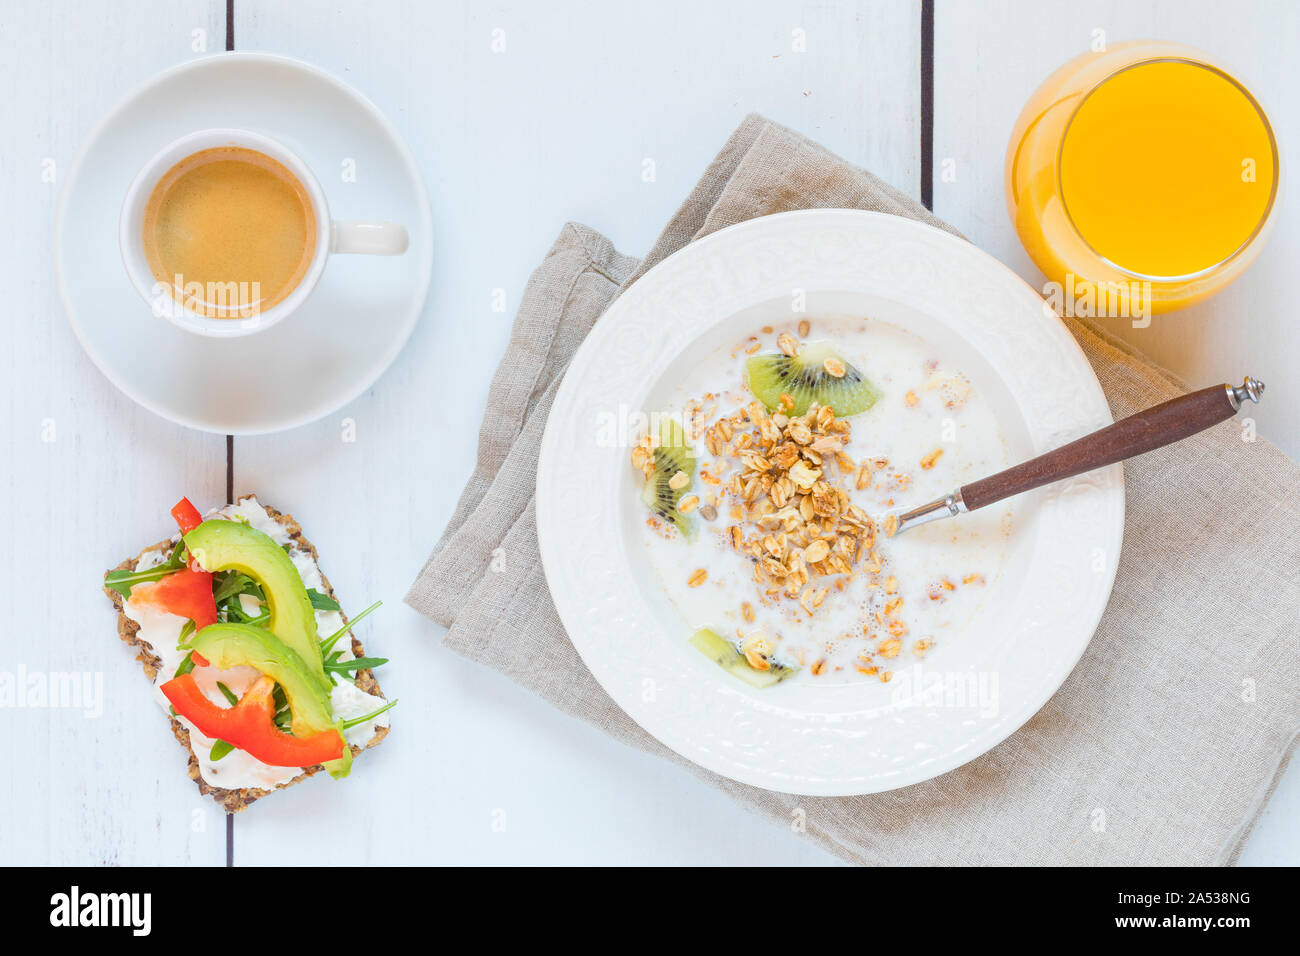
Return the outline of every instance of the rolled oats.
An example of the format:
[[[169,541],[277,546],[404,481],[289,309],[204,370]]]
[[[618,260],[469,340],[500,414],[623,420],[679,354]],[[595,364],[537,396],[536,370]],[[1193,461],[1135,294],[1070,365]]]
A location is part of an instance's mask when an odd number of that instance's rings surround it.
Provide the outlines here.
[[[804,551],[803,558],[809,563],[815,563],[821,561],[827,557],[830,552],[830,548],[824,540],[818,539],[809,545]]]
[[[832,407],[812,403],[802,415],[794,415],[795,398],[784,392],[772,412],[756,399],[719,418],[714,407],[700,421],[699,436],[714,457],[701,471],[701,480],[713,488],[702,497],[687,494],[677,506],[682,513],[696,511],[709,522],[723,513],[729,517],[723,540],[751,562],[758,602],[740,601],[741,626],[764,622],[761,605],[780,605],[789,600],[801,613],[814,617],[833,593],[850,595],[846,583],[860,578],[869,601],[860,631],[843,634],[843,640],[860,640],[868,645],[851,669],[888,681],[892,675],[879,662],[900,655],[908,632],[898,578],[882,576],[883,561],[876,549],[876,523],[850,498],[850,491],[878,487],[883,496],[906,484],[907,476],[888,470],[889,461],[882,457],[853,459],[847,452],[852,422],[837,418]],[[774,652],[772,640],[756,632],[742,638],[742,649],[754,668],[770,668]],[[801,342],[786,331],[777,340],[784,355],[797,356]],[[653,464],[653,446],[647,443],[633,449],[633,465]],[[845,365],[833,358],[823,364],[828,375],[846,375]],[[908,644],[915,657],[922,657],[933,641],[928,638]],[[701,567],[688,578],[689,587],[700,587],[708,577]],[[939,448],[920,460],[923,470],[932,467],[943,453]],[[669,487],[681,491],[690,476],[674,474]],[[887,535],[897,530],[897,518],[889,517],[882,523]],[[828,666],[824,655],[810,669],[820,675]],[[802,661],[802,648],[790,651]],[[800,337],[810,330],[800,323]]]

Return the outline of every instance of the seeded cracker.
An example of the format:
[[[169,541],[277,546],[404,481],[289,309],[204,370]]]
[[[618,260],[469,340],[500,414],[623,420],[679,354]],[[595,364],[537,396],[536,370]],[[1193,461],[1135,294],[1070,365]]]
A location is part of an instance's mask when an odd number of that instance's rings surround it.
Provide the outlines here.
[[[224,789],[209,785],[201,778],[198,762],[190,746],[188,730],[174,717],[169,717],[174,735],[188,754],[188,775],[196,784],[202,794],[209,795],[228,812],[233,813],[243,810],[256,800],[274,791],[254,788]],[[156,678],[161,661],[151,645],[137,636],[138,625],[124,614],[124,598],[114,590],[104,588],[118,613],[118,635],[126,644],[139,648],[137,657],[151,682]],[[297,548],[310,554],[318,560],[316,549],[303,535],[300,526],[292,517],[262,503],[268,515],[284,528]],[[158,549],[166,559],[175,545],[170,539],[142,549],[137,557],[125,560],[113,570],[134,570],[141,554]],[[357,686],[368,693],[382,697],[382,691],[371,670],[365,669],[356,672]],[[354,758],[386,738],[389,727],[380,727],[364,748],[355,745],[351,747]],[[284,789],[310,777],[324,769],[318,765],[305,770],[291,781],[277,786],[276,790]],[[365,656],[363,645],[355,636],[351,636],[352,652],[357,657]],[[322,581],[329,596],[336,599],[332,585],[322,572]],[[239,498],[239,502],[256,496],[246,495]]]

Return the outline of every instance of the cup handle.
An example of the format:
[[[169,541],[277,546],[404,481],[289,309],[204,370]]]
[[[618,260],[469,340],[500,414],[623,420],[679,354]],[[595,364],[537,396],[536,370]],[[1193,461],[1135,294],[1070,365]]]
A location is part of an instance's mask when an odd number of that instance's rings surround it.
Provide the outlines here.
[[[385,255],[400,255],[406,252],[409,244],[408,232],[401,224],[390,222],[360,221],[336,221],[331,224],[331,253]]]

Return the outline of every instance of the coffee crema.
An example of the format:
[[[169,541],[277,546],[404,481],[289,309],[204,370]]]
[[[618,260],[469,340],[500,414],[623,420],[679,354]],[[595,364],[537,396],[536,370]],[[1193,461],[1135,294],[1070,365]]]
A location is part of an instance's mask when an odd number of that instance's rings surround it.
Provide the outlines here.
[[[211,318],[246,318],[269,310],[289,296],[305,276],[314,258],[317,226],[311,198],[300,180],[280,162],[254,149],[231,146],[200,150],[177,163],[162,176],[149,197],[143,220],[144,253],[155,280],[186,308]]]

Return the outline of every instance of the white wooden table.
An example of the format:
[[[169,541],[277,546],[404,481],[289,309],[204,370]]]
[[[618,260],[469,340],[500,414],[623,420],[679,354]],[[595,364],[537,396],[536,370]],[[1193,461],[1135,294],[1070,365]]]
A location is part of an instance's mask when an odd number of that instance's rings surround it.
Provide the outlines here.
[[[797,835],[750,816],[682,770],[625,748],[440,646],[440,630],[400,601],[447,518],[474,459],[478,418],[524,282],[566,219],[589,222],[630,253],[642,254],[729,132],[750,109],[797,128],[915,196],[931,162],[935,211],[1039,286],[1004,212],[1001,158],[1017,110],[1041,78],[1104,30],[1109,41],[1154,35],[1201,45],[1240,67],[1287,137],[1300,108],[1300,63],[1277,53],[1279,38],[1300,36],[1300,8],[1286,0],[1238,5],[1228,17],[1217,2],[938,2],[934,13],[933,156],[922,155],[922,4],[908,0],[849,3],[557,2],[233,0],[234,48],[282,52],[333,70],[384,108],[413,149],[431,192],[437,242],[433,287],[420,326],[398,363],[367,393],[333,417],[271,437],[228,439],[176,427],[131,404],[83,356],[64,317],[51,271],[51,226],[59,178],[97,117],[133,86],[169,65],[226,48],[225,0],[134,0],[130,3],[8,0],[0,11],[1,155],[0,289],[9,315],[0,328],[4,546],[0,550],[3,671],[102,673],[104,713],[0,709],[6,768],[0,775],[0,861],[35,863],[616,863],[834,863]],[[394,660],[382,674],[386,692],[401,699],[392,736],[345,786],[315,780],[227,822],[184,776],[182,759],[97,589],[103,569],[167,531],[166,508],[183,493],[206,505],[225,501],[228,465],[236,494],[252,490],[300,518],[340,593],[386,604],[361,630],[369,648]],[[1266,253],[1243,281],[1216,300],[1143,330],[1118,330],[1192,382],[1207,383],[1253,374],[1269,382],[1269,402],[1257,412],[1260,432],[1300,458],[1300,396],[1291,367],[1300,357],[1283,290],[1300,245],[1295,203],[1288,204]],[[1245,863],[1300,862],[1300,769],[1291,771],[1250,842]],[[341,419],[355,420],[356,442],[340,441]],[[492,310],[495,289],[506,290],[509,313]],[[655,161],[655,181],[642,180],[643,160]]]

